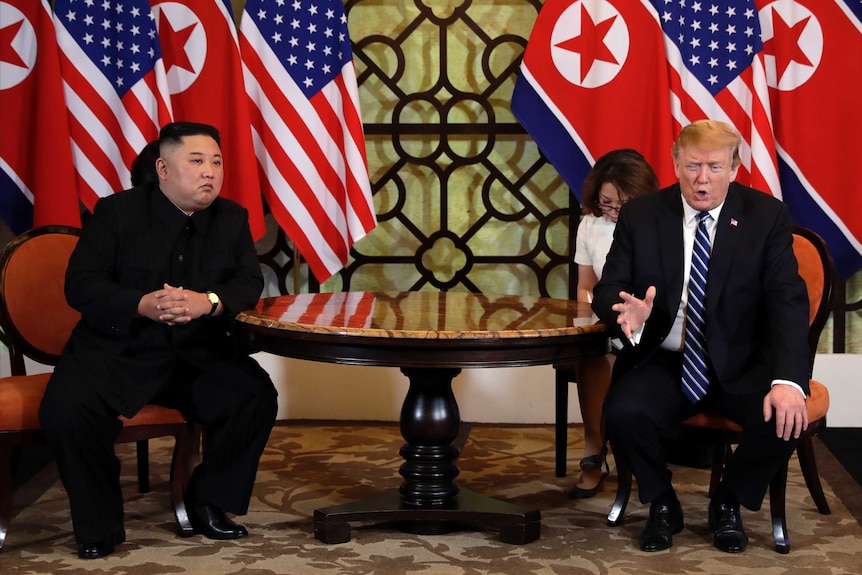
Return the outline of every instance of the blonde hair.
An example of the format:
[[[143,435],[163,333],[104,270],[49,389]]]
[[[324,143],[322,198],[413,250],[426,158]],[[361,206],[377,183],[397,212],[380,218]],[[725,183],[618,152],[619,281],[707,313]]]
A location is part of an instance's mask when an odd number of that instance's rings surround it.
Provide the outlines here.
[[[739,147],[741,143],[741,135],[730,125],[720,121],[704,119],[695,121],[684,127],[680,133],[672,148],[672,156],[675,161],[679,161],[681,150],[688,146],[700,146],[708,148],[732,148],[732,167],[737,167],[741,162]]]

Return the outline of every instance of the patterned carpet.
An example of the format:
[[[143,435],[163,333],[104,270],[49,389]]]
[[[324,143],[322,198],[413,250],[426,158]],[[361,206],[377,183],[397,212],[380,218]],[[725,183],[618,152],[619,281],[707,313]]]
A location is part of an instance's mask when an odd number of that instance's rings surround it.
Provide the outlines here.
[[[407,534],[386,526],[353,523],[351,542],[328,546],[313,538],[313,510],[363,498],[398,487],[399,448],[403,442],[396,424],[301,422],[276,426],[263,458],[249,514],[241,519],[252,534],[245,540],[229,542],[177,538],[168,499],[167,480],[170,441],[151,441],[152,492],[141,495],[136,490],[133,446],[117,447],[123,463],[128,541],[107,559],[86,562],[77,559],[68,512],[68,502],[51,465],[16,492],[16,508],[0,563],[2,575],[98,573],[102,575],[181,574],[305,575],[322,573],[391,575],[419,573],[433,575],[630,573],[649,574],[767,572],[771,575],[798,573],[858,573],[862,560],[862,527],[857,514],[862,491],[819,443],[818,456],[832,515],[819,516],[804,485],[794,456],[788,486],[787,512],[792,546],[790,555],[778,555],[773,548],[767,505],[758,513],[742,511],[751,542],[745,554],[731,555],[714,550],[706,523],[706,470],[675,467],[675,480],[688,523],[669,551],[648,555],[637,550],[637,536],[643,528],[648,508],[632,501],[624,525],[610,528],[604,521],[615,491],[614,466],[602,492],[595,499],[573,502],[564,496],[574,477],[556,478],[553,472],[553,427],[474,425],[459,463],[461,474],[457,482],[477,492],[542,510],[541,539],[523,546],[500,543],[495,531],[464,531],[432,536]],[[578,426],[570,432],[570,470],[575,468],[582,440]]]

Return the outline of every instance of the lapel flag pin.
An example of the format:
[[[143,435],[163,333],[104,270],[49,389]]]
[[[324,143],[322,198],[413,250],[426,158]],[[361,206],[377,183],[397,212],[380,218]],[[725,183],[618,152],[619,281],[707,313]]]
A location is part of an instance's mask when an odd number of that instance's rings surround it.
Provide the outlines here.
[[[731,218],[730,223],[730,225],[735,227],[738,226],[738,220],[734,219],[736,218]]]

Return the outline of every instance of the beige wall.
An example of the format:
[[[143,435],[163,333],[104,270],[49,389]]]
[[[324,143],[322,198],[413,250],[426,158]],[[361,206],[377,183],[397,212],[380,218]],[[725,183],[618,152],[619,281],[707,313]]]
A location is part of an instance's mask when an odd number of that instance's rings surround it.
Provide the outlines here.
[[[406,378],[395,368],[335,365],[276,357],[268,354],[256,354],[256,358],[268,371],[279,389],[279,420],[313,419],[397,421],[403,399],[408,387]],[[547,366],[534,367],[464,370],[452,383],[463,422],[550,423],[554,421],[554,370]],[[831,401],[827,424],[833,427],[862,427],[862,387],[858,383],[858,374],[862,372],[862,354],[820,354],[815,361],[815,377],[829,388]],[[574,385],[570,383],[569,404],[569,421],[581,422]]]

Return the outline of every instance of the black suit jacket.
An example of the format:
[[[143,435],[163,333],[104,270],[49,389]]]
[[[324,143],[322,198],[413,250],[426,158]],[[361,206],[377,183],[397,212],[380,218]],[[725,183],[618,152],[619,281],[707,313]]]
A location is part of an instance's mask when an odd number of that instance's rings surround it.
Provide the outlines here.
[[[81,385],[92,386],[113,407],[126,416],[134,415],[175,373],[179,363],[201,370],[230,359],[236,352],[231,331],[234,314],[257,304],[263,287],[263,280],[248,223],[247,210],[229,200],[217,198],[208,208],[192,215],[195,230],[186,256],[192,258],[181,286],[198,292],[213,291],[220,297],[225,311],[221,316],[197,318],[186,325],[168,326],[137,315],[137,305],[144,295],[172,282],[172,252],[178,231],[185,227],[187,219],[156,187],[142,186],[99,199],[70,260],[66,276],[65,292],[68,302],[83,315],[74,330],[57,370]]]
[[[786,379],[798,384],[808,393],[808,304],[806,288],[798,273],[786,205],[770,195],[732,182],[718,221],[709,266],[706,300],[706,345],[719,385],[731,393],[767,391],[773,379]],[[624,291],[643,298],[648,287],[654,285],[657,291],[653,309],[638,346],[626,345],[618,358],[615,374],[625,373],[651,357],[668,335],[681,300],[683,281],[683,201],[678,184],[629,201],[621,212],[601,279],[594,288],[593,308],[598,317],[621,334],[612,305],[620,301],[619,292]]]

